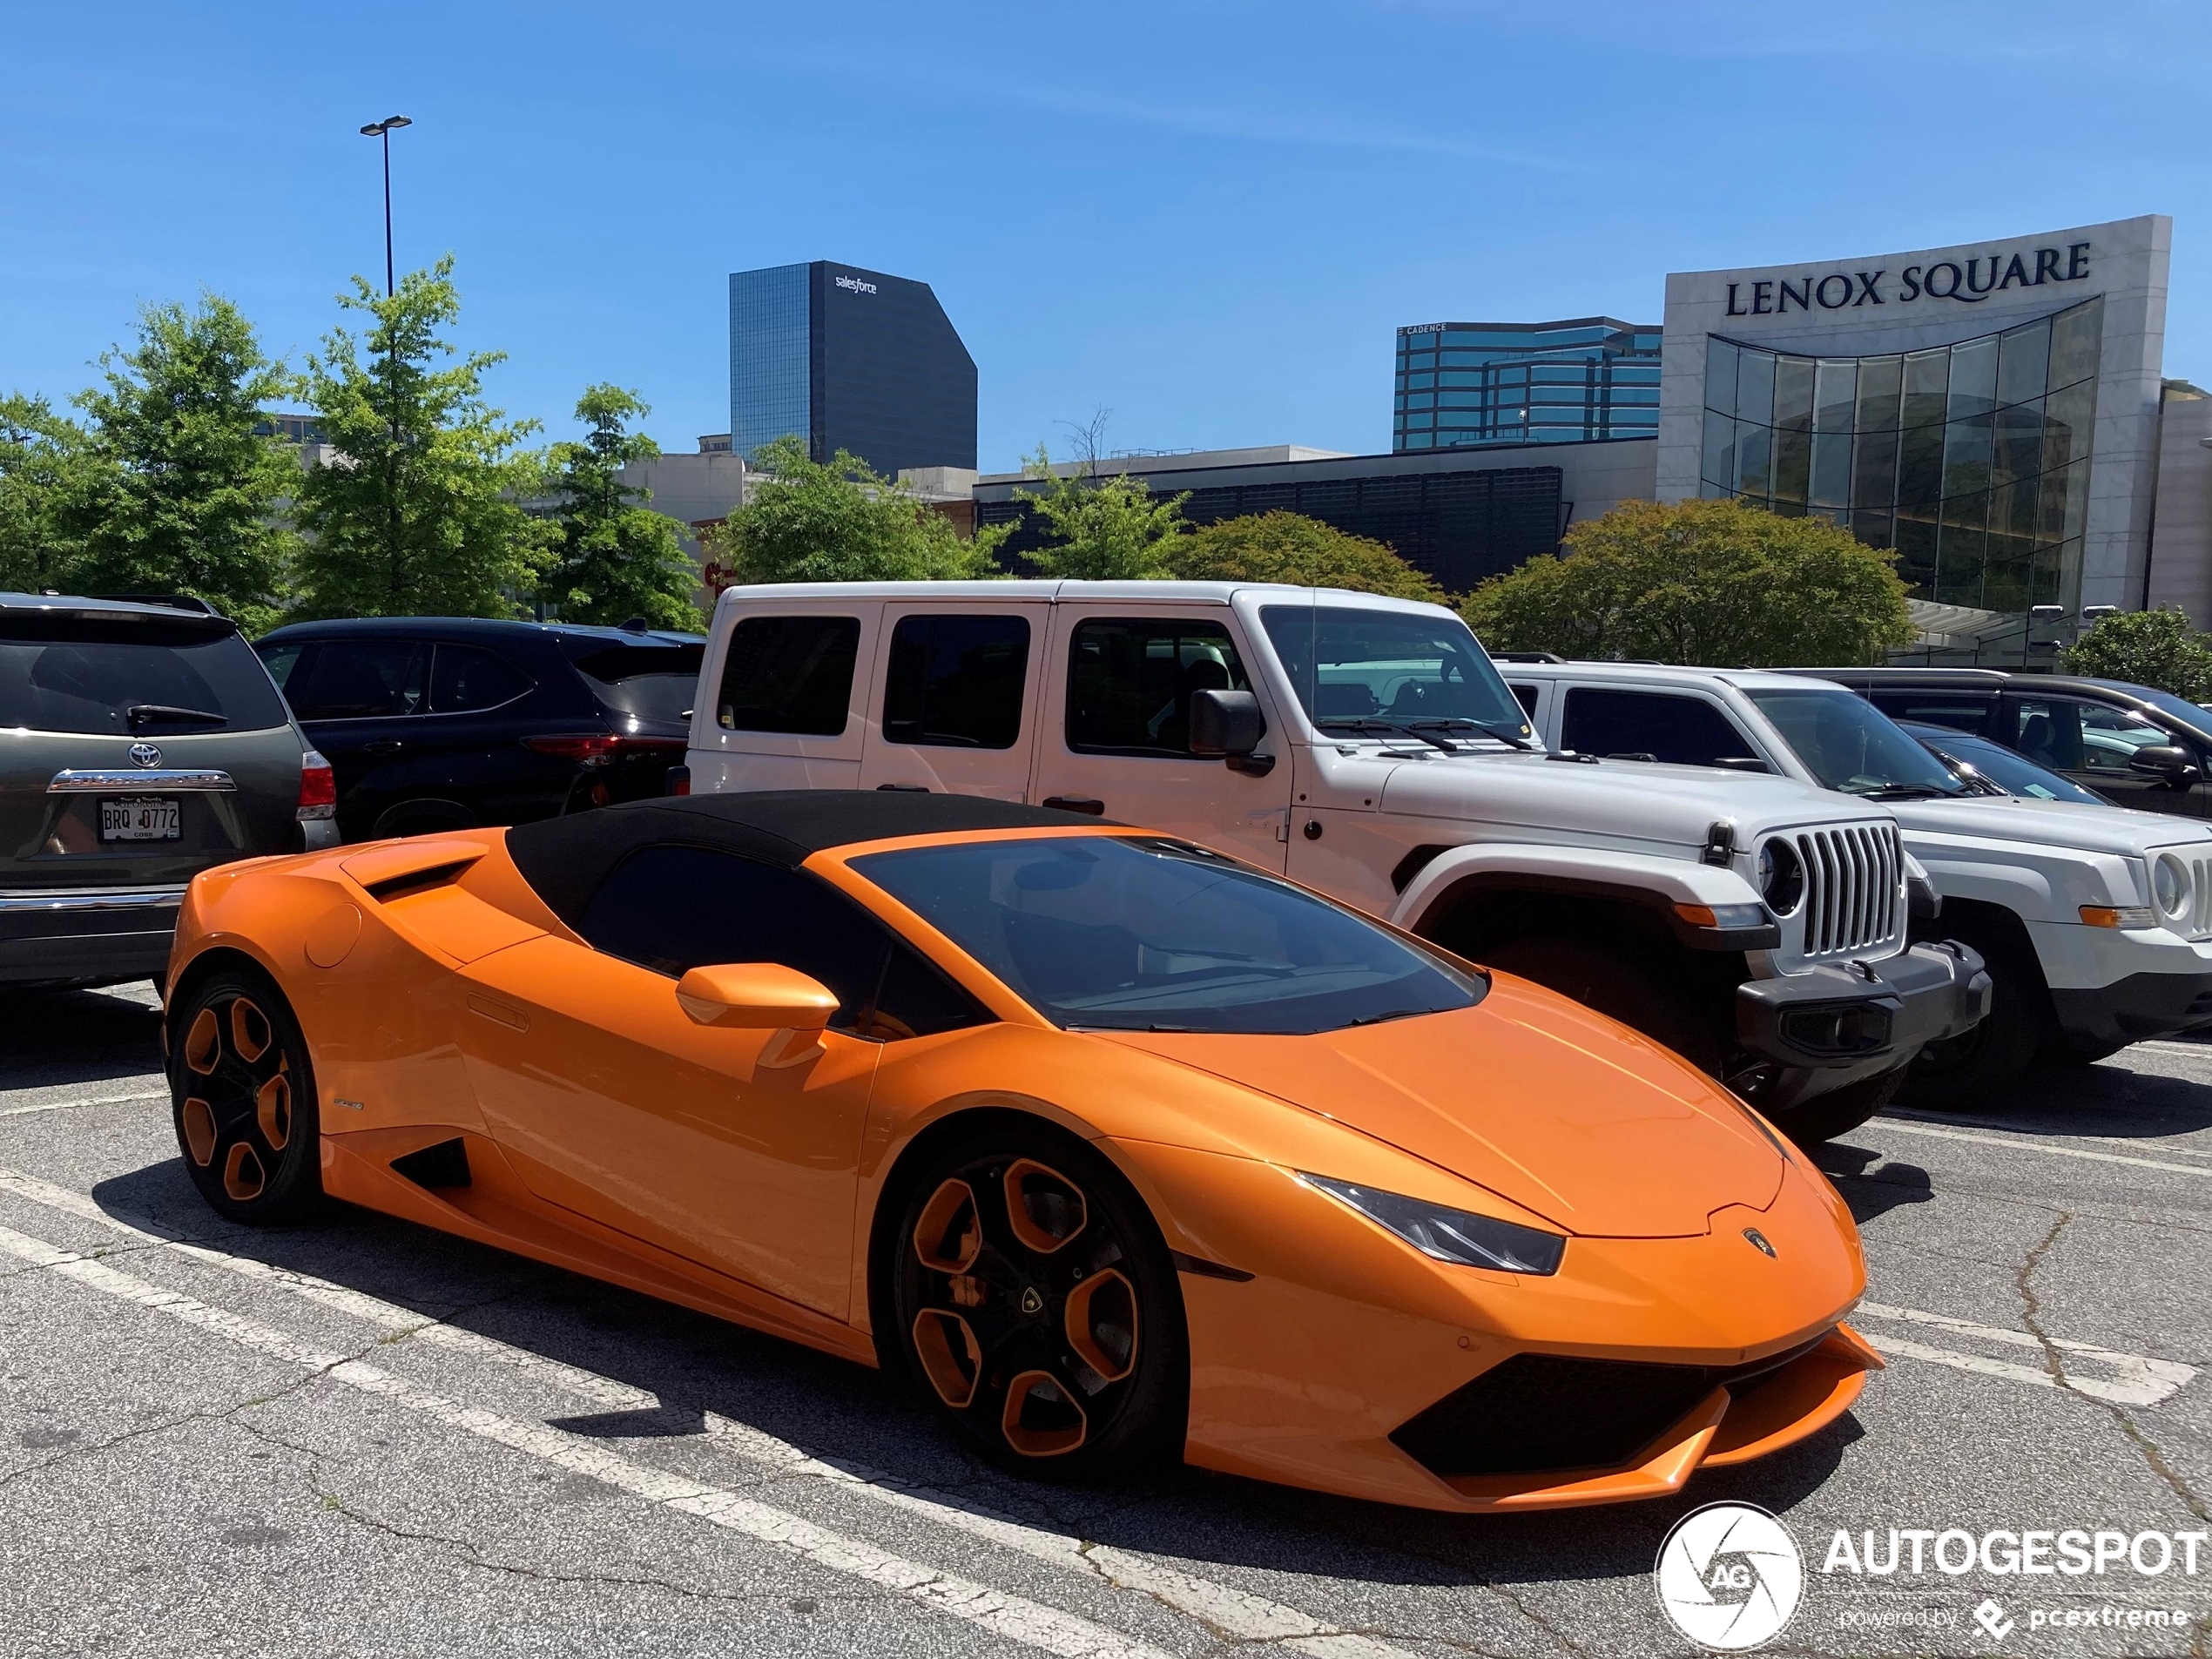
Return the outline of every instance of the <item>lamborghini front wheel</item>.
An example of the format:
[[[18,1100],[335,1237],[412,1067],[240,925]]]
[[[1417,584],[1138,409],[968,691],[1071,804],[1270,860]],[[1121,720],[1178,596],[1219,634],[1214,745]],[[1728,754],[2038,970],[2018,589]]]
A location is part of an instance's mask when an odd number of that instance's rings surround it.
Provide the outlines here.
[[[319,1117],[310,1061],[295,1019],[273,983],[257,973],[226,968],[191,990],[170,1023],[169,1076],[177,1134],[187,1173],[210,1205],[231,1219],[255,1224],[294,1218],[320,1198]]]
[[[999,1464],[1038,1475],[1079,1479],[1179,1455],[1187,1398],[1187,1361],[1180,1291],[1159,1231],[1127,1182],[1095,1151],[1042,1127],[981,1135],[934,1160],[910,1191],[895,1244],[894,1318],[907,1361],[931,1397],[978,1447]]]

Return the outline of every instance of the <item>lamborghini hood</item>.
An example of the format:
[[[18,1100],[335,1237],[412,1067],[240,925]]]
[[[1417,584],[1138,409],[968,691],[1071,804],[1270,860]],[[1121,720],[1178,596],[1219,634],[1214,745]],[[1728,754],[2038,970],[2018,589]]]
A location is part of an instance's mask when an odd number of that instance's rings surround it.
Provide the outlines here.
[[[1223,1077],[1333,1120],[1501,1195],[1572,1234],[1595,1237],[1678,1237],[1706,1234],[1711,1212],[1734,1204],[1761,1211],[1771,1204],[1785,1170],[1780,1153],[1719,1085],[1648,1039],[1542,988],[1501,974],[1476,1008],[1306,1036],[1117,1033],[1098,1035]]]

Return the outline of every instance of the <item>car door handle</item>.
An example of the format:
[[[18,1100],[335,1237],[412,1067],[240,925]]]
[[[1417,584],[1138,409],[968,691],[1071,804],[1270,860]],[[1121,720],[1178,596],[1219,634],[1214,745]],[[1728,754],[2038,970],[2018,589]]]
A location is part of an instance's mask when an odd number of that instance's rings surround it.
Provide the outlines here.
[[[361,746],[365,753],[380,756],[388,756],[400,752],[404,745],[401,740],[394,738],[372,740]]]
[[[1096,816],[1103,816],[1105,804],[1100,799],[1094,798],[1062,795],[1055,795],[1045,798],[1042,803],[1045,807]]]

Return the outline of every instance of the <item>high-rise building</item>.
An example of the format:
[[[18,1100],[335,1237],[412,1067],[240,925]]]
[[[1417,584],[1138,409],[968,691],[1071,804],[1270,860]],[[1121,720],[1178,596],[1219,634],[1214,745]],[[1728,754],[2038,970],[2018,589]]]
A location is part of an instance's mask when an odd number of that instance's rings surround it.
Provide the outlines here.
[[[737,273],[730,276],[731,442],[735,453],[750,457],[774,439],[798,435],[818,462],[843,448],[887,476],[913,467],[975,468],[977,374],[974,362],[928,284],[820,260]]]
[[[1661,328],[1598,317],[1538,323],[1431,323],[1398,329],[1393,444],[1396,452],[1507,443],[1543,443],[1656,436],[1660,396]]]

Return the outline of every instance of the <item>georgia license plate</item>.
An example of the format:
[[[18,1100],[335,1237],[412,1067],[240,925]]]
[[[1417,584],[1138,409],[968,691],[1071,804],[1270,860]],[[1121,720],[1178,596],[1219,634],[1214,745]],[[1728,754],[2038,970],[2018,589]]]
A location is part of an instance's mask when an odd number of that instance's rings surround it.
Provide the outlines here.
[[[154,797],[105,798],[99,801],[101,839],[103,842],[174,840],[181,838],[180,802],[175,798]]]

